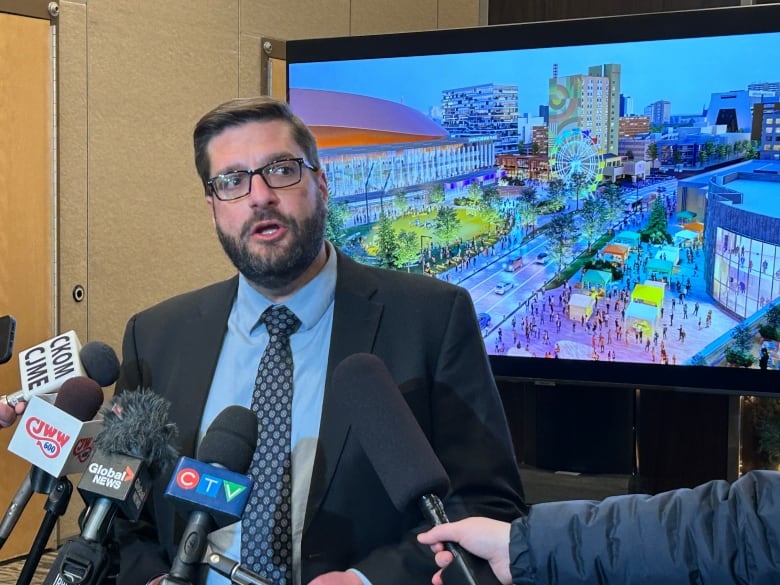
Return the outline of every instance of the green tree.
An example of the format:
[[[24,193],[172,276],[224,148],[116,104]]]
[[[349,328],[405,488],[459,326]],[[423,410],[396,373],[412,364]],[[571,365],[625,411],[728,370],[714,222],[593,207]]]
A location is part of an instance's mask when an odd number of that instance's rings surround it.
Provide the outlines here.
[[[628,160],[633,161],[635,157],[633,150],[629,149],[626,152],[627,161]]]
[[[587,184],[587,179],[586,174],[580,171],[576,171],[571,174],[570,179],[570,184],[572,191],[574,191],[576,199],[576,209],[579,210],[579,202],[580,194]]]
[[[335,197],[329,196],[327,202],[327,211],[325,231],[325,237],[337,247],[341,246],[345,243],[347,238],[346,225],[348,214],[346,203],[336,202]]]
[[[382,213],[378,222],[377,235],[377,257],[381,266],[391,268],[395,266],[395,262],[396,256],[399,246],[395,230],[394,230],[392,221],[386,214]]]
[[[674,148],[672,157],[675,165],[679,165],[682,161],[682,153],[680,149],[678,148]]]
[[[606,206],[604,201],[599,198],[588,198],[583,203],[580,215],[581,220],[580,225],[580,229],[587,242],[587,250],[591,251],[591,246],[594,240],[603,233],[606,222]]]
[[[547,250],[551,257],[556,263],[556,275],[560,275],[565,260],[571,253],[574,247],[577,235],[577,229],[573,219],[573,215],[569,213],[555,215],[548,224],[546,232],[548,240],[547,246]]]
[[[613,183],[609,183],[605,187],[601,196],[605,205],[605,218],[608,225],[611,225],[624,215],[625,198],[622,189],[617,185]]]
[[[409,208],[409,203],[406,191],[400,190],[394,195],[394,205],[399,214],[402,215],[406,214]]]
[[[651,208],[650,215],[645,228],[641,232],[645,241],[657,244],[671,242],[672,238],[668,231],[668,224],[664,204],[660,198],[656,198]]]
[[[411,266],[420,262],[421,254],[420,241],[416,233],[402,230],[396,236],[397,247],[395,253],[395,266],[400,267],[406,267],[409,272]]]
[[[440,183],[433,186],[428,192],[428,198],[429,202],[433,205],[437,205],[441,203],[445,200],[445,195],[444,188],[443,184]]]
[[[482,206],[484,201],[483,198],[483,191],[481,187],[478,183],[471,183],[467,190],[466,200],[468,201],[468,206],[475,210],[479,210]]]
[[[532,155],[537,155],[541,152],[541,148],[539,144],[537,142],[533,142],[531,145],[531,151]]]
[[[767,310],[765,317],[766,323],[771,326],[776,328],[780,327],[780,305],[775,305]]]
[[[517,212],[526,234],[535,227],[539,214],[539,209],[536,200],[537,198],[535,189],[531,188],[527,188],[522,190],[517,199],[518,203]]]
[[[756,141],[746,141],[744,152],[744,158],[747,160],[755,159],[759,158],[758,145]]]
[[[566,200],[566,186],[564,181],[561,178],[557,177],[550,180],[547,184],[546,189],[549,195],[550,200],[555,203],[557,207],[564,207]]]
[[[455,209],[445,206],[440,206],[434,221],[434,232],[441,242],[449,242],[457,235],[461,225],[460,219],[457,216]]]
[[[651,163],[651,168],[655,168],[655,162],[658,158],[659,151],[658,146],[656,142],[652,142],[647,145],[646,154],[650,157]]]
[[[754,335],[747,326],[743,324],[739,324],[733,329],[732,333],[733,347],[739,351],[745,353],[749,352],[752,348],[754,339]]]

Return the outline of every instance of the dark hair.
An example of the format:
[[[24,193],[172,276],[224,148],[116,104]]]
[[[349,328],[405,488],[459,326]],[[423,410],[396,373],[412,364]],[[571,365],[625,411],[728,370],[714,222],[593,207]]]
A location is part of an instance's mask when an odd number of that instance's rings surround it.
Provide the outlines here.
[[[204,115],[196,124],[193,135],[196,169],[206,191],[208,193],[207,182],[210,178],[210,164],[207,149],[211,140],[228,128],[251,122],[262,122],[278,120],[286,122],[291,126],[294,141],[302,148],[306,161],[318,170],[320,165],[315,138],[311,131],[300,118],[293,113],[285,102],[266,96],[248,98],[240,98],[223,103]]]

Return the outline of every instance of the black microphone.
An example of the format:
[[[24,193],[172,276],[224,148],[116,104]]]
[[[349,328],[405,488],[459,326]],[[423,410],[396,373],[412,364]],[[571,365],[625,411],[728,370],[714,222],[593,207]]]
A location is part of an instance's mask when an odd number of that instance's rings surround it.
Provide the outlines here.
[[[0,365],[10,360],[13,354],[13,349],[14,345],[16,321],[14,317],[10,315],[7,315],[0,317]]]
[[[38,448],[30,441],[31,448],[24,451],[22,456],[33,465],[12,500],[0,524],[0,549],[4,545],[14,528],[33,493],[50,495],[59,478],[64,475],[69,461],[63,458],[56,469],[51,469],[51,474],[40,467],[47,466],[50,461],[50,454],[45,450]],[[89,421],[96,415],[103,401],[103,392],[96,382],[89,378],[79,376],[65,381],[55,399],[54,406],[57,410],[49,417],[53,419],[61,417],[63,412],[81,421]],[[51,421],[36,417],[34,425],[54,429],[56,421]],[[28,424],[19,424],[15,433],[19,433],[20,437],[28,433]]]
[[[169,401],[150,390],[122,391],[103,410],[103,428],[95,440],[95,451],[78,485],[79,492],[88,505],[83,521],[80,535],[67,541],[60,551],[44,581],[45,585],[67,583],[71,585],[88,585],[101,583],[110,566],[109,553],[105,545],[112,522],[117,513],[121,513],[130,521],[137,521],[151,488],[151,483],[176,460],[177,453],[171,444],[177,434],[176,426],[168,422]]]
[[[173,500],[178,513],[188,514],[188,520],[169,574],[163,579],[162,584],[191,583],[207,549],[207,534],[213,530],[232,524],[240,519],[251,491],[252,482],[246,475],[256,449],[258,432],[258,420],[255,414],[245,407],[234,405],[226,408],[215,418],[205,434],[198,449],[197,461],[186,457],[181,457],[165,492],[165,497]]]
[[[27,402],[34,396],[57,392],[65,381],[71,377],[86,376],[97,382],[102,387],[109,386],[118,380],[120,369],[118,357],[111,347],[101,341],[92,341],[79,348],[75,356],[75,348],[80,347],[75,333],[71,331],[49,340],[20,353],[19,365],[23,389],[1,397],[11,408],[20,402]]]
[[[338,394],[340,405],[349,415],[352,427],[394,506],[401,512],[407,511],[417,505],[427,520],[436,526],[448,521],[441,498],[446,495],[450,487],[449,478],[387,368],[380,358],[372,354],[358,353],[345,358],[333,371],[333,386]],[[445,543],[445,548],[453,554],[455,560],[447,569],[447,585],[460,584],[476,585],[476,578],[461,547],[455,543]]]
[[[207,557],[207,561],[209,566],[220,574],[230,579],[231,583],[235,585],[273,585],[272,582],[260,576],[252,571],[241,566],[241,564],[225,556],[215,552],[211,552]]]

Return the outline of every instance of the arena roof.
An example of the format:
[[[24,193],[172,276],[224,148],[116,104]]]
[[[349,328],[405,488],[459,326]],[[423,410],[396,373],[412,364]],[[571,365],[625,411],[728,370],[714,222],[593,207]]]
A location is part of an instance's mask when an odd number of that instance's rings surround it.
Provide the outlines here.
[[[387,100],[354,94],[331,91],[304,89],[289,89],[289,99],[291,108],[312,130],[315,135],[319,148],[345,147],[425,141],[448,138],[447,131],[422,113],[405,105]]]

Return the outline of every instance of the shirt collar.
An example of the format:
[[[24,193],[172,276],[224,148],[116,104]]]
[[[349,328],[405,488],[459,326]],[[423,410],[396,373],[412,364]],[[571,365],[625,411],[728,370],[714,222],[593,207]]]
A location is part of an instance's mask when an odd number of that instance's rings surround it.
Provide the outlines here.
[[[337,268],[337,255],[334,248],[329,241],[325,241],[328,257],[326,263],[320,272],[289,299],[285,304],[301,321],[300,331],[312,329],[323,316],[331,305],[335,295]],[[250,334],[254,333],[260,316],[268,307],[274,304],[255,289],[251,285],[243,274],[239,274],[239,280],[236,300],[237,320],[240,330]]]

